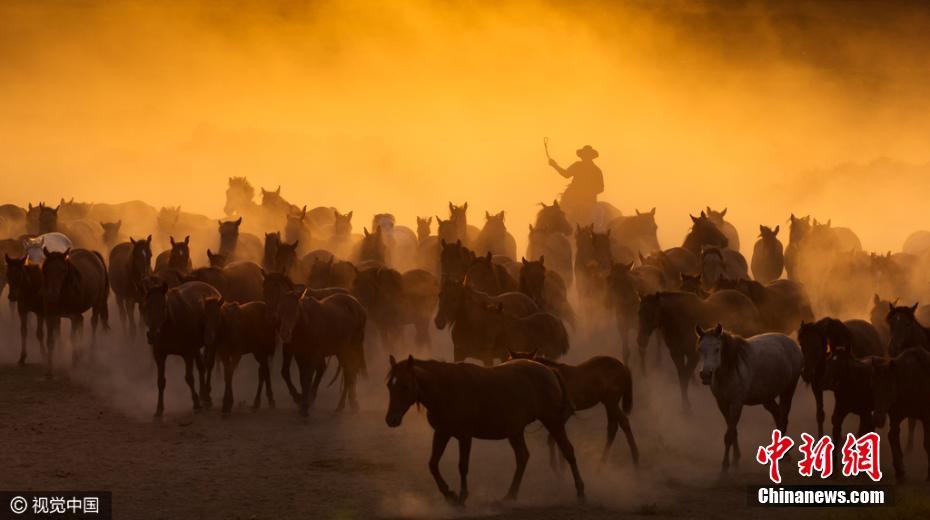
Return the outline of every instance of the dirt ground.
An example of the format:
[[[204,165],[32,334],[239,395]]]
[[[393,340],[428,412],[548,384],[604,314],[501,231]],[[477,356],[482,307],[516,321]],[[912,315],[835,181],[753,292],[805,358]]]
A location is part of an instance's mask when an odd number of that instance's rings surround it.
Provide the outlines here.
[[[249,410],[256,382],[256,362],[244,358],[235,382],[237,409],[225,420],[216,408],[193,415],[180,360],[169,360],[166,417],[158,423],[151,418],[156,402],[155,372],[147,346],[123,340],[118,325],[98,342],[94,357],[71,369],[68,345],[60,349],[55,377],[46,379],[33,342],[27,367],[15,367],[19,343],[4,315],[0,355],[0,490],[112,490],[115,518],[173,519],[394,518],[615,518],[621,516],[668,518],[769,518],[793,516],[835,518],[930,518],[930,487],[923,482],[927,462],[919,443],[906,457],[913,483],[896,486],[896,506],[865,510],[748,508],[745,486],[766,483],[766,470],[751,459],[756,447],[766,441],[772,429],[771,417],[759,407],[745,409],[739,435],[744,457],[739,467],[726,476],[720,474],[724,424],[706,386],[691,385],[693,411],[686,415],[681,410],[670,363],[665,356],[647,377],[634,372],[636,390],[631,420],[642,454],[641,466],[634,469],[621,431],[606,465],[599,462],[605,434],[603,409],[582,410],[568,423],[587,487],[588,501],[583,506],[576,503],[569,473],[558,475],[550,471],[544,430],[536,424],[527,428],[531,457],[518,501],[501,504],[515,465],[507,442],[476,441],[473,447],[468,507],[459,510],[443,504],[427,469],[431,431],[422,412],[411,409],[400,428],[390,430],[383,421],[388,397],[384,384],[386,361],[376,345],[369,348],[369,378],[361,383],[362,412],[333,415],[338,388],[324,389],[309,419],[300,419],[275,369],[276,409]],[[789,429],[792,434],[814,431],[813,400],[807,387],[799,385]],[[582,359],[594,351],[617,352],[608,328],[576,340],[569,361]],[[455,490],[458,485],[457,450],[453,440],[443,460],[442,471]],[[795,463],[782,463],[787,483],[815,483],[797,478]],[[883,443],[883,465],[888,485],[892,483],[889,448]],[[433,346],[436,358],[451,352],[446,340]],[[222,383],[214,384],[214,401],[222,396]],[[850,418],[845,429],[856,426]]]

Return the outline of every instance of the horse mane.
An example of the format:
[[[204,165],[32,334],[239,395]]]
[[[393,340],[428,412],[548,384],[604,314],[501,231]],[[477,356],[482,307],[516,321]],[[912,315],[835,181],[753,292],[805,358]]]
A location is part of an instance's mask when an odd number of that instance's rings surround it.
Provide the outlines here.
[[[254,192],[254,188],[247,179],[245,176],[237,177],[233,176],[235,177],[230,177],[228,181],[229,187],[234,187],[242,189],[248,191]]]
[[[749,345],[746,339],[738,335],[723,332],[720,337],[722,341],[721,362],[721,368],[726,372],[736,368],[738,361],[746,359],[746,351]]]

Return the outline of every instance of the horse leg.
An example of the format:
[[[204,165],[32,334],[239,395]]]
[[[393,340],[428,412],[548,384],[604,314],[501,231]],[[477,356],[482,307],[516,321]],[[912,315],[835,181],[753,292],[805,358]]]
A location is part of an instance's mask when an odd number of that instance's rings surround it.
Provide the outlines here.
[[[115,298],[117,306],[120,322],[123,329],[124,333],[127,331],[127,324],[128,318],[126,308],[126,299],[116,294]]]
[[[41,353],[43,357],[47,354],[47,348],[45,340],[46,336],[46,320],[42,315],[37,313],[36,316],[36,337],[38,341]]]
[[[896,479],[903,480],[905,476],[905,470],[903,462],[903,456],[900,439],[900,425],[902,418],[896,417],[890,419],[890,426],[888,434],[892,453],[893,467],[894,467]]]
[[[313,404],[318,395],[318,389],[323,377],[325,374],[327,366],[326,361],[324,357],[319,357],[314,366],[313,378],[311,387],[310,404]]]
[[[907,419],[908,430],[908,434],[906,447],[906,451],[911,452],[913,448],[913,444],[916,424],[916,419],[912,418]],[[927,470],[930,471],[930,469]]]
[[[252,409],[256,410],[260,409],[261,403],[261,396],[265,381],[264,369],[267,365],[267,359],[263,356],[255,356],[259,364],[258,369],[258,384],[256,394],[253,403]]]
[[[301,416],[306,417],[309,415],[309,410],[312,380],[312,372],[310,363],[301,356],[297,358],[297,362],[300,382],[301,384],[301,392],[299,402],[299,407]]]
[[[690,376],[688,373],[685,361],[684,356],[670,352],[671,354],[672,360],[675,365],[678,375],[680,390],[680,394],[682,402],[682,408],[683,412],[688,413],[691,407],[688,397],[688,387]]]
[[[824,430],[823,429],[823,424],[825,419],[825,415],[823,399],[823,390],[815,383],[812,387],[816,405],[816,417],[818,432],[818,438],[823,437]]]
[[[344,370],[345,383],[345,387],[344,391],[348,393],[348,399],[350,410],[353,412],[359,412],[359,404],[357,399],[356,388],[358,376],[357,370],[354,366],[349,370]]]
[[[725,449],[722,464],[722,472],[728,471],[730,464],[730,449],[733,448],[733,463],[737,466],[740,456],[737,426],[741,415],[742,407],[742,403],[736,403],[729,406],[727,410],[726,417],[727,427],[724,438]]]
[[[207,408],[212,407],[212,400],[211,395],[212,389],[210,381],[210,373],[212,370],[213,362],[211,361],[208,368],[201,352],[198,348],[194,353],[193,357],[198,373],[198,379],[200,390],[200,400],[202,405]]]
[[[291,396],[295,403],[299,405],[303,399],[297,391],[293,383],[291,377],[290,367],[293,355],[293,354],[289,352],[287,348],[283,348],[281,373],[282,377],[285,382]]]
[[[626,438],[631,454],[634,466],[638,466],[639,460],[639,452],[628,417],[618,406],[616,406],[617,420]]]
[[[20,308],[19,311],[20,326],[21,346],[21,352],[18,364],[20,366],[24,366],[26,362],[27,352],[28,319],[28,314],[25,310]],[[37,325],[38,330],[42,327],[41,321],[39,321]]]
[[[263,364],[259,367],[262,373],[265,381],[266,398],[270,409],[275,409],[275,403],[272,389],[269,364],[270,366],[270,360],[268,355],[263,358]]]
[[[446,447],[451,437],[438,431],[434,431],[431,454],[429,462],[429,469],[441,493],[449,502],[453,503],[457,501],[455,493],[451,491],[448,485],[441,475],[439,464]]]
[[[544,424],[555,439],[565,460],[569,463],[573,477],[576,490],[576,494],[579,500],[584,500],[585,495],[584,488],[584,484],[578,468],[573,446],[569,440],[565,429],[564,422],[555,422],[557,423]]]
[[[606,443],[603,450],[601,460],[602,464],[608,461],[609,451],[613,443],[618,429],[619,423],[618,415],[621,413],[617,402],[603,402],[607,417],[607,434]]]
[[[553,472],[558,474],[562,468],[557,460],[556,449],[556,444],[554,439],[550,433],[547,437],[547,443],[549,448],[549,452],[550,466]]]
[[[471,445],[472,441],[471,437],[458,438],[459,450],[459,462],[460,486],[460,491],[458,497],[458,503],[463,505],[468,495],[467,476],[469,468],[469,464]]]
[[[233,406],[234,400],[232,386],[233,377],[239,361],[239,356],[233,355],[234,356],[224,355],[221,360],[223,365],[224,373],[224,394],[222,408],[222,414],[225,416],[230,414]],[[261,387],[261,380],[259,386],[259,391]]]
[[[166,383],[165,370],[166,359],[167,355],[156,348],[155,357],[158,375],[157,376],[158,399],[155,415],[156,419],[162,416],[164,408],[164,391]]]
[[[508,492],[504,500],[515,500],[517,496],[522,479],[529,457],[529,453],[525,441],[524,435],[522,432],[508,439],[515,453],[516,465],[516,469]]]
[[[50,378],[52,375],[52,367],[55,343],[55,342],[60,331],[60,316],[54,316],[46,320],[47,338],[46,363],[46,376]]]
[[[924,439],[923,445],[927,456],[928,468],[926,480],[930,482],[930,432],[928,432],[928,422],[925,417],[921,422],[923,427]]]
[[[194,357],[191,353],[184,356],[185,368],[185,375],[184,379],[190,390],[194,411],[196,412],[201,409],[201,403],[195,388],[195,381],[193,373],[194,367]]]
[[[797,378],[779,397],[779,406],[781,418],[781,422],[779,428],[784,434],[787,434],[789,417],[793,399],[797,384]]]
[[[83,354],[82,349],[79,345],[80,338],[83,336],[83,321],[84,323],[83,315],[78,314],[78,315],[71,316],[71,324],[70,339],[72,350],[72,364],[75,365],[79,362]]]

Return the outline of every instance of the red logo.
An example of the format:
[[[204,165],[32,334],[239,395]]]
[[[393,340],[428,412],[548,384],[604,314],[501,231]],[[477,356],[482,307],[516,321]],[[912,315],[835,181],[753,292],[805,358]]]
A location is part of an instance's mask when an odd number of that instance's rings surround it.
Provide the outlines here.
[[[846,477],[853,477],[863,473],[877,483],[882,477],[879,455],[880,436],[873,431],[858,438],[851,433],[847,434],[842,450],[842,474]],[[802,443],[798,446],[803,458],[797,464],[800,476],[811,477],[817,472],[823,480],[833,475],[834,465],[833,457],[835,448],[833,440],[825,435],[818,440],[806,433],[801,434]],[[777,430],[772,430],[772,442],[768,445],[759,447],[756,453],[756,462],[769,466],[769,478],[773,483],[780,484],[782,480],[779,463],[788,453],[795,444],[794,440]]]
[[[873,481],[878,482],[882,477],[880,466],[879,444],[880,438],[874,431],[857,438],[852,433],[848,434],[842,450],[842,472],[845,477],[856,476],[862,473],[867,474]]]
[[[781,431],[776,429],[772,433],[772,443],[767,446],[760,446],[757,451],[756,456],[756,461],[761,464],[769,464],[769,475],[772,482],[776,483],[781,483],[781,477],[779,469],[779,463],[795,443],[790,437],[783,436]]]
[[[834,444],[828,436],[824,436],[814,443],[815,439],[810,435],[806,433],[802,433],[802,443],[799,448],[803,455],[803,459],[798,464],[799,472],[801,476],[809,477],[813,476],[814,471],[819,472],[822,479],[828,478],[833,472],[833,462]]]

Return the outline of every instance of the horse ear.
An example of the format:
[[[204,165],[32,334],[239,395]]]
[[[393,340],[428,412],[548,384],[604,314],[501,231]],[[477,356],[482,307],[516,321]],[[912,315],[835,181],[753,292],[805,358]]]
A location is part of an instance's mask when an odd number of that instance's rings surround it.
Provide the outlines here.
[[[450,212],[454,212],[454,206],[451,201],[448,204],[448,205]]]
[[[637,216],[641,215],[640,210],[639,212],[638,208],[635,208],[634,210]]]
[[[700,215],[700,217],[705,218],[708,216],[706,214],[703,210]]]
[[[370,234],[368,230],[367,231],[367,227],[363,227],[363,232],[365,237],[371,236],[370,235]]]
[[[709,207],[711,206],[706,206],[706,211],[709,215],[712,211],[711,208]]]
[[[467,211],[468,207],[468,203],[466,200],[462,206],[463,211]]]
[[[544,255],[541,255],[539,259],[540,264],[543,265],[544,265]]]
[[[719,322],[715,327],[714,331],[714,335],[719,337],[722,332],[722,326]]]
[[[276,190],[275,193],[276,195],[280,195],[281,190],[281,186],[279,185]]]
[[[693,217],[695,216],[689,214],[689,216],[691,219],[693,223],[697,223],[699,220],[697,217]]]
[[[727,214],[728,208],[725,207],[724,210],[721,211],[721,217],[725,216]]]
[[[521,257],[521,263],[522,261],[523,265],[527,265],[529,263],[526,259],[525,257]]]
[[[656,212],[656,207],[652,207],[649,213],[653,216],[655,216]]]
[[[487,211],[486,212],[486,219],[490,219],[491,218],[491,214]]]
[[[695,325],[695,331],[697,334],[699,338],[703,338],[706,333],[705,332],[700,326],[701,325]]]
[[[432,216],[431,216],[426,219],[426,223],[429,225],[431,225],[433,218]]]
[[[219,219],[217,221],[219,226],[222,227],[223,223],[223,221]]]
[[[407,361],[411,367],[414,365],[414,358],[411,353],[410,355],[409,353]]]
[[[773,234],[776,235],[779,233],[780,229],[780,225],[776,225],[775,229],[773,230]]]
[[[507,352],[508,350],[508,356],[509,356],[508,360],[512,360],[516,359],[516,357],[515,352],[511,350],[508,347]]]
[[[914,305],[909,308],[909,312],[913,315],[916,311],[919,304],[919,302],[916,302]]]
[[[457,239],[456,244],[456,245],[460,247],[461,245],[462,247],[462,243],[461,239]]]
[[[879,305],[881,302],[879,295],[875,294],[873,294],[873,305]]]
[[[136,241],[131,237],[129,238],[131,245],[135,245],[136,243]]]
[[[355,210],[351,210],[346,214],[347,220],[351,221],[354,211]]]
[[[440,238],[440,243],[442,248],[443,248],[447,247],[447,244],[444,238]]]
[[[190,235],[186,235],[188,236],[185,236],[184,243],[186,245],[188,245],[190,241]]]
[[[240,216],[235,222],[237,226],[241,225],[242,221],[242,217]]]
[[[174,247],[175,245],[176,244],[174,239],[173,236],[169,236],[171,246]]]
[[[553,206],[559,208],[560,206],[558,200],[559,199],[553,199]]]
[[[489,262],[491,261],[493,256],[492,255],[491,251],[488,251],[485,256],[485,257]]]
[[[390,365],[392,368],[396,366],[397,363],[395,358],[392,353],[389,356],[389,361]]]
[[[152,236],[153,235],[149,234],[146,239],[146,243],[147,242],[150,244],[152,240]]]
[[[212,258],[214,256],[209,247],[207,250],[207,252],[208,258]]]
[[[641,263],[641,264],[645,264],[646,263],[646,259],[643,255],[641,251],[638,251],[638,256]]]

